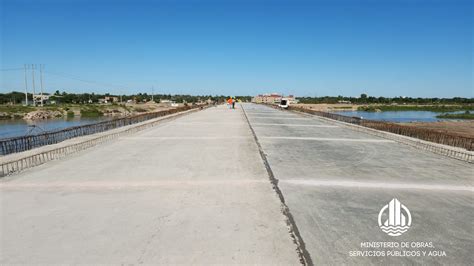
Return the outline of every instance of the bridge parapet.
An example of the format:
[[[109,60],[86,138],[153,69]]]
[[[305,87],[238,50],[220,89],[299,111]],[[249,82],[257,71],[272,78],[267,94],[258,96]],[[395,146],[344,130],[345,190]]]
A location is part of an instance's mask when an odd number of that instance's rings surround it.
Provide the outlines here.
[[[203,106],[198,106],[195,108],[186,108],[175,111],[163,116],[126,126],[121,127],[98,133],[79,137],[54,144],[37,148],[35,149],[0,157],[0,178],[23,170],[43,164],[49,161],[59,159],[103,143],[109,142],[122,136],[129,135],[134,133],[154,126],[166,120],[173,119],[186,114],[202,109]]]
[[[474,139],[436,131],[428,129],[420,129],[388,122],[381,121],[365,120],[355,117],[350,117],[332,113],[317,111],[305,108],[299,108],[290,106],[288,110],[308,115],[316,115],[320,118],[332,123],[342,124],[354,130],[359,131],[387,139],[393,140],[413,147],[471,163],[474,163]],[[275,108],[278,107],[270,105]]]
[[[184,106],[171,109],[153,112],[115,119],[87,125],[71,127],[59,130],[50,131],[35,135],[9,138],[0,140],[0,155],[6,155],[29,150],[43,146],[54,144],[70,139],[102,132],[121,127],[138,123],[152,119],[192,109],[202,107],[202,105],[193,105],[191,106]]]

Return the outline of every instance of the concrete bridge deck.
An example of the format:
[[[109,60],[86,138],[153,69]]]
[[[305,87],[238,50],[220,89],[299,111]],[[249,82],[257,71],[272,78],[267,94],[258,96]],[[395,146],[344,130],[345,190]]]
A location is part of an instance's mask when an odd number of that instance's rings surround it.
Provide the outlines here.
[[[246,117],[253,129],[296,225],[304,244],[304,248],[314,264],[342,264],[421,263],[474,264],[472,239],[474,214],[473,181],[473,168],[471,164],[422,151],[391,141],[351,130],[319,119],[250,104],[244,104],[234,111],[221,106],[194,113],[58,161],[53,161],[1,180],[0,263],[5,264],[67,264],[85,263],[158,264],[299,264],[297,247],[291,236],[281,202],[270,183],[268,174]],[[351,252],[369,250],[361,247],[361,242],[396,241],[432,242],[435,248],[415,249],[445,251],[447,257],[360,257]],[[413,220],[410,230],[401,236],[392,237],[381,231],[377,223],[378,212],[393,198],[397,198],[410,209]]]

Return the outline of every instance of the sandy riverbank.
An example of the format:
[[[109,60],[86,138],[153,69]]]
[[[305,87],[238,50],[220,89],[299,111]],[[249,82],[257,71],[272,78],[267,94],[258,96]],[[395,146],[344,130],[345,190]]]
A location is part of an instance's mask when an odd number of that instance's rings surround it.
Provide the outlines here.
[[[459,135],[474,138],[474,121],[470,120],[461,120],[459,121],[448,121],[426,122],[420,122],[398,123],[400,124],[418,128],[431,129],[441,132]],[[292,106],[305,108],[318,111],[330,112],[333,111],[357,111],[358,107],[367,105],[341,104],[296,104]],[[345,113],[340,113],[343,115]]]
[[[439,121],[437,122],[422,122],[400,123],[400,124],[419,128],[430,129],[436,130],[440,132],[454,134],[474,138],[474,121]]]

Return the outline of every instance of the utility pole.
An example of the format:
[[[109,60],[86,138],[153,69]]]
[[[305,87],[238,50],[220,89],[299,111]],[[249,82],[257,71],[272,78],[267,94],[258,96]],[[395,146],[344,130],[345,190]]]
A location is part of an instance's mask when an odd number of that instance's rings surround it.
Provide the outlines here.
[[[43,69],[44,65],[40,64],[40,78],[41,94],[41,105],[43,108]]]
[[[151,97],[152,95],[151,101],[154,101],[154,86],[152,86],[152,94]]]
[[[24,69],[25,85],[25,106],[28,106],[28,91],[27,74],[27,64],[24,64]]]
[[[36,106],[35,95],[35,79],[34,72],[35,66],[34,64],[30,65],[32,66],[32,78],[33,94],[33,106]]]

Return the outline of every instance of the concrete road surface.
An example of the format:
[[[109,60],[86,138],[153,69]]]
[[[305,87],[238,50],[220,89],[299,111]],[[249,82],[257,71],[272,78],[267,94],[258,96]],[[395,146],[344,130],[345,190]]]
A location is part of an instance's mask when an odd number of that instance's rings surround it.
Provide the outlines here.
[[[223,106],[194,113],[141,132],[58,161],[54,161],[1,180],[0,264],[102,263],[127,264],[299,264],[298,247],[316,264],[452,264],[473,265],[473,228],[474,224],[473,165],[415,149],[395,142],[354,131],[314,117],[281,111],[258,105],[245,104],[232,111]],[[389,236],[379,228],[378,217],[381,209],[395,198],[409,210],[412,224],[401,236]],[[288,217],[293,218],[293,228],[303,243],[297,246],[286,223]],[[406,211],[392,217],[390,212],[382,212],[381,221],[408,216]],[[278,181],[277,195],[270,182],[271,173]],[[289,207],[290,215],[281,213],[285,206]]]
[[[272,188],[252,134],[241,110],[230,110],[222,106],[191,114],[128,137],[124,137],[110,144],[99,146],[63,160],[54,161],[1,180],[1,191],[0,264],[6,264],[225,264],[299,264],[296,246],[290,237],[279,199]]]
[[[340,125],[329,123],[316,117],[306,116],[258,105],[244,105],[245,111],[266,156],[275,178],[279,180],[279,187],[295,220],[307,250],[314,264],[328,264],[332,265],[349,264],[365,265],[374,264],[437,264],[474,265],[474,244],[473,240],[474,216],[474,196],[473,191],[474,169],[472,164],[418,150],[408,146],[348,129]],[[408,209],[413,220],[408,231],[399,236],[389,236],[379,228],[378,217],[380,210],[395,197]]]

